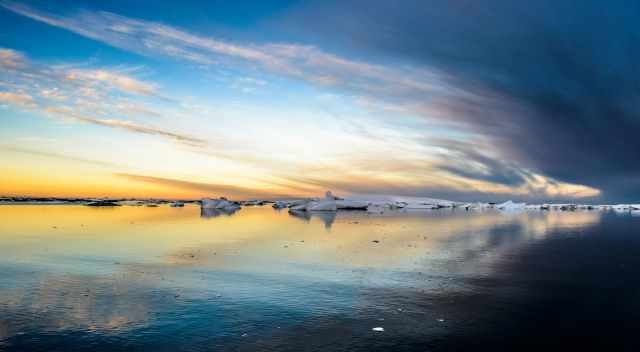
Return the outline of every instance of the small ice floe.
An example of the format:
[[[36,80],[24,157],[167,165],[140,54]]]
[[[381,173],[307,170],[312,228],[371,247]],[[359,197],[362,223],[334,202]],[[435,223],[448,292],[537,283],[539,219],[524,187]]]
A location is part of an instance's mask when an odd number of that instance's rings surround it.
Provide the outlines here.
[[[287,202],[283,201],[277,201],[271,206],[275,209],[282,209],[288,207],[288,206]]]
[[[307,201],[300,203],[301,202],[297,202],[289,206],[289,212],[305,212],[307,209],[307,204],[311,201]]]
[[[456,208],[462,208],[466,210],[479,210],[492,209],[496,207],[495,203],[487,203],[478,202],[474,203],[468,203],[460,205],[457,205]]]
[[[408,209],[422,209],[433,210],[443,208],[436,204],[424,203],[409,203],[405,205],[401,208]]]
[[[367,212],[372,213],[384,213],[384,211],[388,208],[385,208],[385,206],[381,204],[371,204],[366,208]]]
[[[327,191],[324,198],[305,199],[301,200],[287,201],[278,201],[274,203],[273,207],[277,209],[288,207],[291,212],[303,212],[324,211],[328,211],[330,212],[340,210],[366,210],[370,206],[370,202],[361,200],[348,200],[333,195],[331,191]]]
[[[318,201],[313,201],[307,204],[306,207],[306,211],[337,211],[336,200],[326,198]]]
[[[337,211],[336,199],[329,190],[327,191],[324,198],[315,200],[301,201],[289,207],[290,212],[301,211]]]
[[[524,210],[526,207],[526,203],[515,203],[510,200],[503,203],[496,205],[496,208],[502,210],[507,211],[511,211]]]
[[[115,207],[120,206],[122,205],[114,201],[108,200],[98,200],[96,201],[85,204],[88,206],[97,207]]]
[[[278,209],[288,208],[291,209],[301,211],[306,211],[305,208],[306,208],[306,204],[313,200],[311,199],[297,199],[295,200],[283,200],[277,201],[273,204],[273,208]]]
[[[386,210],[394,210],[403,209],[407,207],[408,203],[400,201],[395,201],[391,202],[369,202],[368,206],[367,206],[366,210],[370,212],[378,212],[382,213]]]
[[[247,201],[243,201],[241,204],[245,206],[263,206],[267,202],[263,200],[249,200]]]
[[[221,209],[228,210],[239,209],[240,205],[234,202],[228,201],[226,198],[222,197],[218,199],[213,199],[205,198],[201,200],[201,207],[204,209]]]
[[[384,332],[385,331],[383,327],[375,327],[371,329],[373,330],[372,331],[380,332]]]
[[[170,206],[171,207],[184,207],[184,203],[180,201],[176,201],[176,202],[171,203]]]
[[[396,201],[397,202],[389,203],[386,206],[390,209],[401,209],[407,207],[408,203],[404,202]]]
[[[340,209],[345,210],[365,210],[368,208],[369,204],[368,202],[364,201],[351,200],[347,200],[341,199],[343,200],[336,200],[336,208],[340,210]]]
[[[376,200],[369,201],[369,207],[366,209],[370,212],[378,212],[382,213],[386,210],[396,210],[400,209],[415,210],[430,210],[446,208],[455,208],[464,205],[464,203],[460,203],[439,199],[419,197],[389,197],[385,196]]]
[[[578,205],[574,204],[547,204],[547,207],[551,210],[552,210],[573,211],[577,209],[578,209]]]
[[[585,204],[581,204],[565,203],[561,204],[555,203],[545,203],[543,204],[527,204],[525,208],[528,210],[554,211],[565,211],[588,210],[597,210],[604,209],[600,206]]]
[[[617,212],[626,211],[633,211],[640,210],[640,204],[619,204],[611,206],[610,207],[610,208]]]

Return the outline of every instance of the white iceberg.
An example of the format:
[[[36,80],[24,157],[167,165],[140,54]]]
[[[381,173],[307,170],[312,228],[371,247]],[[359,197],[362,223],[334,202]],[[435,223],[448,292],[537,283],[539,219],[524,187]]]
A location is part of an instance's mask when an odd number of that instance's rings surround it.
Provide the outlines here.
[[[310,202],[306,204],[306,211],[337,211],[336,201],[335,197],[332,195],[331,191],[327,191],[324,199],[319,200]]]
[[[336,208],[338,209],[349,210],[366,210],[369,205],[369,202],[364,201],[350,200],[336,200]]]
[[[324,198],[320,199],[306,200],[302,200],[294,201],[289,203],[289,212],[302,211],[335,211],[338,209],[337,202],[341,202],[342,209],[349,209],[345,207],[362,206],[362,210],[365,207],[358,203],[351,203],[342,199],[336,197],[329,191],[327,191]]]
[[[273,208],[278,209],[282,209],[288,207],[288,206],[287,202],[283,201],[276,201],[272,206]]]
[[[526,208],[526,203],[515,203],[510,200],[503,203],[496,205],[496,208],[502,210],[508,211],[517,210],[522,210]]]
[[[229,201],[225,198],[221,197],[220,199],[215,199],[203,198],[201,201],[201,207],[204,209],[223,209],[228,210],[237,209],[241,207],[233,202]]]

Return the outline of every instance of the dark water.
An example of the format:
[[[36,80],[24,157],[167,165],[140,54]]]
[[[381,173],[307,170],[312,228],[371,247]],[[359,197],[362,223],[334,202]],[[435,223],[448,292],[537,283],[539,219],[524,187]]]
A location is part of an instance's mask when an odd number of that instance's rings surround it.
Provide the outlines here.
[[[591,212],[530,212],[503,214],[495,212],[430,211],[371,214],[350,211],[333,215],[295,216],[268,208],[244,208],[235,214],[201,213],[198,207],[172,208],[123,207],[111,209],[95,209],[79,206],[0,206],[0,351],[439,351],[494,350],[638,350],[640,319],[640,218],[627,214]],[[372,331],[373,327],[384,327],[384,332]]]

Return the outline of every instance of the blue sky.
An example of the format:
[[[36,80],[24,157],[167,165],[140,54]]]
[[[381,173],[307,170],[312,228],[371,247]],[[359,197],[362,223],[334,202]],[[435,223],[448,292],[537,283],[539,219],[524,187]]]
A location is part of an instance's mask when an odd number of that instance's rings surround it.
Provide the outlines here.
[[[0,119],[2,123],[0,153],[9,180],[0,190],[4,194],[62,195],[101,195],[187,197],[225,195],[238,198],[320,194],[326,188],[345,194],[394,194],[476,200],[528,199],[593,201],[597,198],[621,199],[620,180],[638,180],[623,167],[613,170],[611,177],[600,171],[608,159],[598,154],[591,164],[579,151],[584,143],[569,132],[579,125],[588,140],[601,140],[603,115],[590,120],[589,112],[573,108],[599,90],[588,85],[576,91],[571,77],[551,57],[548,43],[534,40],[544,33],[561,46],[552,52],[573,53],[566,38],[582,43],[581,55],[589,60],[591,43],[581,41],[582,20],[591,16],[590,7],[557,23],[550,5],[541,7],[540,18],[530,18],[524,7],[498,2],[482,8],[463,1],[435,2],[429,7],[411,0],[390,8],[383,2],[359,3],[309,2],[182,2],[178,5],[153,2],[0,2],[0,84]],[[567,172],[558,165],[580,159],[580,173]],[[515,28],[514,14],[526,17],[524,30]],[[550,151],[534,147],[533,140],[556,147]],[[558,148],[554,136],[567,140],[567,148]],[[532,49],[521,47],[522,38],[532,38]],[[598,76],[584,82],[606,82]],[[635,116],[630,123],[631,131],[638,125]],[[600,60],[586,61],[600,69]],[[574,101],[566,99],[572,88]]]

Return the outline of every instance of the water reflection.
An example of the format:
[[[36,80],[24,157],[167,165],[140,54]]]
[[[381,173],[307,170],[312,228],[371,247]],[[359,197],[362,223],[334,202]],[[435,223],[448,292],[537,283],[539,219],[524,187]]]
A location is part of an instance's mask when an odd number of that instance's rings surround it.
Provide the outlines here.
[[[318,218],[324,223],[325,229],[329,230],[333,224],[337,216],[337,212],[327,211],[289,211],[288,213],[293,217],[304,220],[309,223],[312,218]]]
[[[6,322],[5,334],[10,335],[35,330],[54,331],[79,330],[106,333],[115,333],[121,330],[140,326],[147,321],[149,309],[147,298],[136,282],[114,278],[77,275],[38,273],[29,273],[31,277],[19,280],[25,286],[11,287],[3,287],[2,308],[4,317],[32,317],[36,319],[18,320],[12,319]]]
[[[203,218],[208,218],[217,217],[223,215],[230,216],[236,213],[240,208],[223,209],[205,208],[201,208],[200,211],[200,216]]]
[[[208,213],[190,205],[179,209],[162,206],[157,208],[131,207],[104,210],[77,206],[0,206],[0,236],[0,350],[50,350],[52,345],[78,350],[107,346],[104,350],[149,349],[191,350],[210,349],[284,350],[319,349],[327,343],[342,350],[371,350],[404,346],[406,350],[424,350],[424,346],[443,347],[434,342],[473,328],[472,337],[481,326],[493,326],[503,318],[487,310],[524,309],[530,287],[542,292],[548,287],[538,281],[541,268],[547,283],[593,289],[591,277],[573,269],[576,265],[606,274],[628,270],[635,261],[627,255],[640,248],[640,242],[624,238],[640,224],[637,217],[588,212],[524,212],[506,215],[498,212],[432,211],[398,211],[375,214],[363,212],[337,212],[289,213],[275,211],[269,207],[249,207],[236,214]],[[596,253],[603,248],[627,265]],[[384,338],[371,332],[373,326],[385,326]],[[595,263],[585,267],[585,259]],[[597,236],[608,232],[610,237]]]

